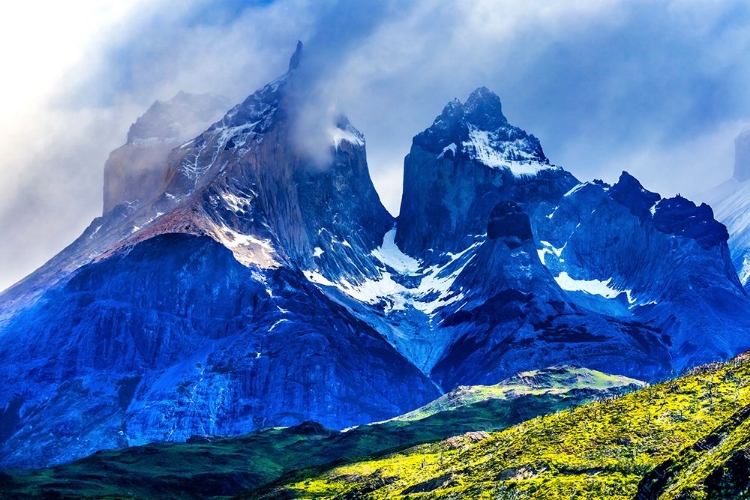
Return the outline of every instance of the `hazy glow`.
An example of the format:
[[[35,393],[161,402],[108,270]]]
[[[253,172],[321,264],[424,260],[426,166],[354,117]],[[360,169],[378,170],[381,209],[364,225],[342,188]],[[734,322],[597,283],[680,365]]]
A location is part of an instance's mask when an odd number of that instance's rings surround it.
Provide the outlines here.
[[[3,69],[3,77],[0,81],[0,105],[4,111],[1,117],[4,123],[8,123],[32,107],[49,98],[56,85],[66,76],[66,72],[82,60],[91,49],[92,44],[116,24],[124,20],[143,2],[132,0],[126,2],[114,0],[79,0],[64,2],[31,0],[23,2],[14,2],[4,5],[0,19],[0,65]]]

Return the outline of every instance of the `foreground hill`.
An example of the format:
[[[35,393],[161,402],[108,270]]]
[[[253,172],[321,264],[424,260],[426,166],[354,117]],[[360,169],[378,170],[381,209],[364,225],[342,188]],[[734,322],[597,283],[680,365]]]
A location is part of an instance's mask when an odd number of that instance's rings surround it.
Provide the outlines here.
[[[263,486],[290,471],[401,449],[421,443],[445,439],[457,433],[490,431],[504,428],[540,414],[545,414],[638,388],[644,384],[634,380],[573,367],[557,367],[518,375],[495,386],[461,387],[416,411],[393,420],[340,432],[309,422],[294,427],[270,429],[234,438],[191,438],[187,444],[153,444],[116,451],[100,452],[71,464],[35,471],[14,472],[0,477],[0,497],[35,498],[46,495],[81,496],[101,498],[134,495],[139,498],[222,498]]]
[[[747,449],[750,445],[747,417],[750,413],[750,355],[746,354],[728,363],[705,366],[686,376],[619,397],[533,419],[504,431],[485,434],[470,433],[391,454],[331,468],[313,469],[294,474],[272,487],[250,494],[248,498],[520,498],[558,499],[583,498],[631,499],[637,494],[642,498],[744,498],[748,493]]]

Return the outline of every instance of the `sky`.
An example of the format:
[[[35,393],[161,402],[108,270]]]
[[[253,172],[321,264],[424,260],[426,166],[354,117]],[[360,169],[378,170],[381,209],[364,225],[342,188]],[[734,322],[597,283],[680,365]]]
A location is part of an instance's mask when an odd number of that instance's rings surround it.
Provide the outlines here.
[[[396,215],[400,204],[403,160],[415,135],[428,126],[451,98],[465,100],[472,90],[483,85],[500,95],[508,121],[538,136],[550,161],[566,168],[583,181],[597,178],[614,183],[623,169],[632,173],[649,189],[667,196],[680,194],[696,196],[732,176],[734,138],[750,124],[750,5],[746,1],[562,0],[529,1],[289,0],[265,1],[215,0],[72,0],[68,2],[29,0],[3,7],[0,25],[0,229],[0,290],[10,286],[69,244],[101,213],[103,166],[109,152],[124,143],[129,125],[157,99],[167,100],[179,91],[220,93],[237,102],[284,72],[298,39],[305,43],[305,63],[312,69],[311,92],[321,110],[343,112],[366,137],[369,168],[384,205]]]

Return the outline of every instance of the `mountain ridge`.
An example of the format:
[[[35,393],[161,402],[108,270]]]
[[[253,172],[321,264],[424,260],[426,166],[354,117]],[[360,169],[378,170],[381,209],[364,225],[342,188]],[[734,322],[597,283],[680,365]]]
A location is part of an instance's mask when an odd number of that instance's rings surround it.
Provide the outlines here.
[[[294,131],[305,82],[299,72],[303,48],[299,43],[285,74],[252,94],[200,134],[170,151],[158,192],[145,202],[122,203],[94,222],[80,238],[42,268],[0,296],[0,408],[1,467],[66,462],[97,449],[222,432],[235,434],[314,419],[331,428],[345,428],[406,413],[461,385],[492,385],[516,373],[566,363],[652,381],[702,362],[726,358],[750,346],[749,300],[732,269],[725,228],[714,220],[710,208],[648,192],[626,172],[615,185],[582,182],[547,159],[537,138],[508,122],[498,95],[480,87],[465,102],[451,101],[428,129],[416,135],[405,164],[402,212],[396,220],[383,208],[368,172],[364,136],[343,116],[323,125],[327,165],[301,148]]]

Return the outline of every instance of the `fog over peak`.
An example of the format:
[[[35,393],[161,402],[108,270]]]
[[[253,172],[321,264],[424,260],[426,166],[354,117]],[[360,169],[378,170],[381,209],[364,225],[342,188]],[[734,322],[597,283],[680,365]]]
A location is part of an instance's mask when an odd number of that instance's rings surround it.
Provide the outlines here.
[[[0,243],[0,290],[23,277],[74,239],[100,211],[103,167],[109,152],[124,144],[129,126],[157,99],[167,100],[180,91],[226,95],[235,103],[286,71],[298,40],[304,42],[303,70],[309,73],[308,120],[312,131],[318,121],[332,122],[342,113],[366,136],[370,169],[384,204],[395,214],[400,202],[403,160],[415,135],[427,127],[453,97],[463,101],[474,89],[485,86],[500,97],[507,120],[539,138],[550,161],[563,166],[582,179],[601,178],[612,183],[623,169],[634,174],[648,189],[667,195],[697,193],[732,176],[735,137],[750,123],[750,59],[750,6],[745,2],[551,1],[519,2],[484,0],[470,3],[325,0],[138,2],[95,2],[91,0],[69,8],[19,6],[0,22],[4,45],[18,48],[0,56],[4,69],[0,146],[0,226],[5,236]]]

